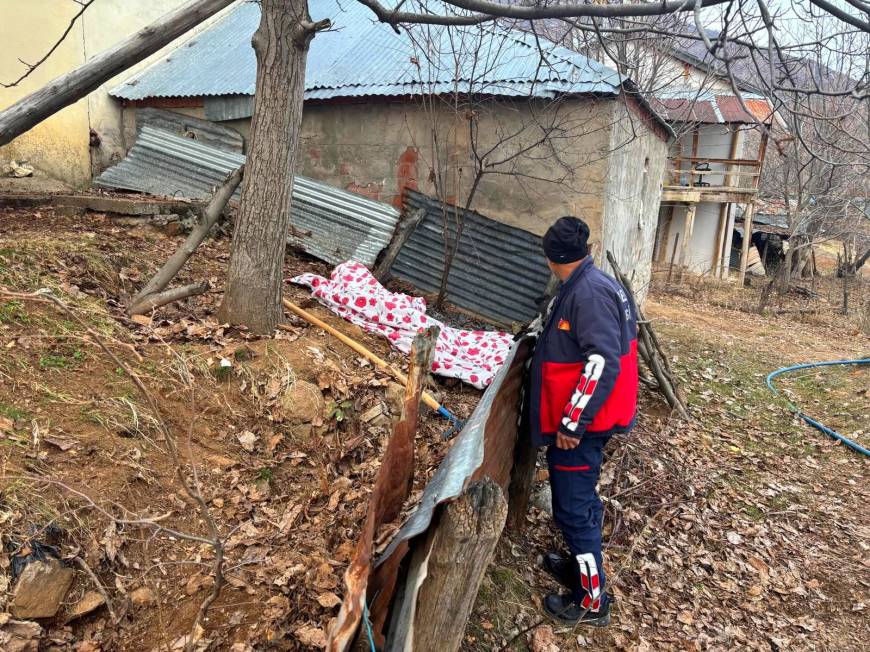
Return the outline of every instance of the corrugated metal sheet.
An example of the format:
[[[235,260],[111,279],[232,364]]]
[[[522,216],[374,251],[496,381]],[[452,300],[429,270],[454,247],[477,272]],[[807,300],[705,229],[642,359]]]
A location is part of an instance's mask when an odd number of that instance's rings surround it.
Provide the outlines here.
[[[445,457],[426,486],[416,508],[377,560],[375,566],[381,566],[404,542],[426,531],[431,523],[435,509],[439,504],[457,498],[467,486],[470,479],[478,479],[487,475],[507,490],[517,434],[520,394],[524,367],[531,350],[528,340],[521,340],[513,345],[504,364],[486,390]],[[499,415],[497,420],[490,419],[491,415]]]
[[[177,112],[151,108],[141,108],[136,113],[137,127],[141,128],[146,126],[176,134],[219,149],[237,153],[242,153],[244,145],[244,139],[237,131],[210,121],[188,116]]]
[[[215,122],[234,120],[247,118],[253,116],[253,96],[247,95],[237,95],[233,96],[227,96],[205,97],[203,102],[205,115],[207,119]]]
[[[412,560],[417,546],[425,545],[427,531],[440,525],[434,518],[438,505],[458,499],[472,481],[489,478],[496,482],[507,495],[518,435],[518,419],[524,370],[531,348],[528,341],[522,340],[513,346],[505,363],[488,388],[440,465],[425,487],[417,507],[376,562],[377,571],[395,565],[394,556],[405,555],[409,547]],[[404,582],[401,583],[392,606],[394,616],[386,633],[388,650],[411,649],[413,608],[423,578],[418,575],[420,568],[412,563]]]
[[[338,0],[310,0],[310,13],[314,19],[330,18],[335,29],[317,35],[310,46],[306,74],[305,99],[324,99],[342,97],[415,95],[458,91],[505,96],[551,97],[563,93],[618,94],[621,83],[617,72],[570,50],[544,41],[541,49],[533,35],[499,24],[465,27],[421,26],[403,30],[397,35],[390,26],[378,22],[363,4]],[[250,40],[259,23],[259,4],[246,1],[209,29],[172,51],[169,55],[112,90],[111,94],[122,99],[139,100],[151,97],[253,95],[256,75],[256,61]],[[541,60],[540,49],[545,50],[545,60]]]
[[[708,90],[688,89],[684,90],[668,90],[650,98],[650,107],[671,122],[682,122],[712,124],[725,124],[729,123],[748,124],[760,121],[769,122],[772,116],[772,109],[766,99],[755,95],[743,94],[744,100],[752,115],[743,110],[738,97]]]
[[[377,255],[390,241],[399,219],[399,212],[391,206],[296,175],[294,183],[290,243],[332,264],[337,264],[352,258],[370,266],[374,264]],[[244,155],[223,151],[146,125],[141,129],[136,143],[123,161],[108,169],[95,180],[95,185],[173,197],[207,198],[227,175],[245,161]]]
[[[459,247],[449,274],[447,297],[451,303],[501,324],[510,324],[515,321],[526,322],[535,316],[535,300],[544,294],[550,273],[543,256],[540,236],[500,223],[474,212],[460,211],[464,225]],[[425,208],[425,216],[403,247],[390,270],[395,277],[408,281],[424,292],[437,292],[443,271],[445,230],[443,204],[416,191],[406,191],[406,210],[411,211]],[[447,206],[448,213],[447,228],[451,243],[456,231],[454,207]]]

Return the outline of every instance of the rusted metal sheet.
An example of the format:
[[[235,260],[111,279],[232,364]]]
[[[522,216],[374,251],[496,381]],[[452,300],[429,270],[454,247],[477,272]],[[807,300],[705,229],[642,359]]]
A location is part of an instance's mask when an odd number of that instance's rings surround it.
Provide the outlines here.
[[[457,499],[471,482],[487,477],[492,479],[507,493],[513,464],[518,431],[519,409],[524,370],[531,348],[527,340],[514,344],[507,361],[488,388],[454,444],[425,489],[418,507],[379,559],[377,564],[395,563],[394,557],[405,555],[407,545],[413,550],[413,556],[406,575],[392,605],[393,618],[386,636],[388,650],[405,650],[413,639],[414,608],[418,592],[426,577],[428,553],[426,533],[432,525],[436,508],[440,505]]]
[[[743,108],[738,97],[731,95],[718,95],[716,98],[717,103],[724,122],[737,123],[751,123],[757,121],[768,122],[772,116],[772,109],[766,100],[762,98],[745,97],[744,102],[750,113]]]
[[[750,124],[759,121],[769,123],[772,117],[772,109],[767,100],[759,96],[744,94],[743,100],[750,112],[745,111],[738,96],[727,94],[717,94],[711,91],[699,91],[695,89],[663,91],[650,99],[650,105],[670,122],[683,123],[724,124]]]
[[[459,497],[470,483],[488,476],[507,493],[517,438],[520,396],[525,364],[532,348],[525,339],[514,344],[505,363],[483,395],[477,406],[424,490],[420,503],[375,563],[371,560],[373,536],[379,524],[388,522],[397,516],[394,500],[400,495],[395,490],[409,479],[407,445],[413,446],[413,429],[408,432],[397,425],[382,464],[354,557],[345,575],[346,590],[341,611],[330,632],[329,651],[336,652],[346,650],[358,633],[366,599],[369,605],[372,632],[376,646],[386,645],[387,650],[402,650],[413,625],[413,603],[425,574],[425,551],[416,554],[417,563],[411,564],[409,575],[399,578],[400,566],[407,554],[426,539],[425,534],[432,525],[436,507]],[[385,620],[391,611],[394,617],[387,628]]]
[[[379,527],[398,518],[412,487],[414,470],[414,442],[424,377],[430,366],[439,329],[431,326],[426,333],[421,333],[415,338],[411,354],[412,365],[406,390],[402,417],[395,425],[380,467],[369,502],[366,519],[351,562],[345,573],[345,595],[339,614],[329,633],[328,651],[337,652],[347,650],[352,643],[364,615],[371,569],[374,538]]]
[[[671,122],[702,123],[720,123],[721,121],[714,108],[710,102],[696,102],[691,99],[667,98],[651,98],[650,102],[654,109]]]
[[[506,491],[509,481],[509,473],[513,458],[513,442],[516,438],[520,388],[525,360],[528,355],[528,344],[520,342],[514,344],[505,363],[488,388],[424,491],[419,505],[375,564],[380,566],[388,559],[403,541],[423,533],[429,527],[435,507],[444,502],[458,497],[470,481],[488,475]]]

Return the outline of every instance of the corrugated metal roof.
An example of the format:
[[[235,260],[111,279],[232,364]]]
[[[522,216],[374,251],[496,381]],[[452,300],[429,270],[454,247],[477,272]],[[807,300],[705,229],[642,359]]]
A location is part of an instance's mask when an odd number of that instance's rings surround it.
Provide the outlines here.
[[[308,54],[305,99],[371,96],[396,96],[445,93],[455,91],[506,96],[552,97],[562,93],[617,94],[621,85],[617,72],[570,50],[545,41],[540,49],[534,35],[499,24],[466,27],[414,26],[396,35],[391,26],[378,22],[372,13],[360,3],[337,0],[310,0],[310,13],[314,19],[330,18],[335,28],[314,37]],[[244,2],[210,28],[175,49],[169,55],[110,91],[113,96],[135,101],[151,97],[253,95],[257,66],[250,40],[259,23],[260,9],[258,3]],[[409,2],[402,9],[413,10]],[[545,51],[543,62],[539,50]]]
[[[772,109],[766,100],[760,96],[744,93],[743,98],[752,115],[743,109],[737,96],[710,90],[681,89],[661,92],[650,98],[650,104],[654,110],[671,122],[679,122],[715,124],[737,123],[742,124],[756,123],[756,119],[768,123],[772,116]]]
[[[389,244],[399,219],[399,212],[391,206],[297,175],[294,180],[290,243],[332,264],[354,259],[371,266],[381,250]],[[208,198],[226,176],[245,161],[244,155],[228,152],[145,125],[140,131],[136,143],[124,160],[104,172],[94,182],[99,186],[143,192],[157,195]]]
[[[550,273],[543,257],[541,238],[533,234],[495,221],[472,211],[460,211],[464,225],[459,247],[449,274],[447,297],[451,303],[501,324],[527,321],[535,316],[535,300],[544,294]],[[444,263],[444,220],[441,202],[414,191],[406,190],[406,210],[414,211],[424,207],[426,214],[401,250],[390,271],[396,277],[407,281],[425,292],[438,291]],[[452,240],[456,232],[453,206],[448,206],[448,232]]]

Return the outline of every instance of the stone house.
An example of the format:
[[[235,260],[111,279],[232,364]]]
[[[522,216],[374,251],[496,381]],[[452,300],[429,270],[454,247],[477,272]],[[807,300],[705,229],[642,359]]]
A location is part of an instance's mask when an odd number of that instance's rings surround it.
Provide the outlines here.
[[[463,205],[478,168],[475,154],[490,151],[471,207],[494,219],[540,235],[561,214],[578,214],[589,220],[598,249],[611,248],[644,286],[648,276],[671,129],[616,71],[551,43],[542,49],[530,34],[496,25],[459,28],[427,27],[398,33],[380,23],[360,3],[312,0],[310,9],[313,19],[330,18],[334,28],[315,37],[309,50],[298,173],[308,177],[401,207],[403,189],[410,188]],[[110,91],[123,108],[125,147],[130,148],[136,140],[137,113],[143,106],[167,110],[229,126],[248,139],[257,65],[250,41],[259,21],[259,5],[245,2],[234,7],[225,17]]]

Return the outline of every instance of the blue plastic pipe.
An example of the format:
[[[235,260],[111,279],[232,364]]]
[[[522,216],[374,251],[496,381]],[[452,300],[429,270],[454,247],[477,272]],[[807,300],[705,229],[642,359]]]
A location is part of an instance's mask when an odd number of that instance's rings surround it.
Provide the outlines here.
[[[861,365],[870,364],[870,357],[865,359],[829,361],[802,364],[781,368],[769,374],[766,379],[766,383],[769,389],[775,394],[779,393],[772,382],[774,378],[782,374],[802,369],[839,365]],[[823,425],[803,412],[796,406],[788,402],[789,408],[805,422],[815,428],[837,440],[856,451],[870,457],[870,451],[856,442]]]

